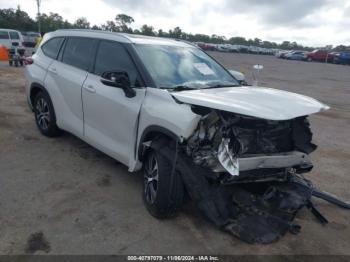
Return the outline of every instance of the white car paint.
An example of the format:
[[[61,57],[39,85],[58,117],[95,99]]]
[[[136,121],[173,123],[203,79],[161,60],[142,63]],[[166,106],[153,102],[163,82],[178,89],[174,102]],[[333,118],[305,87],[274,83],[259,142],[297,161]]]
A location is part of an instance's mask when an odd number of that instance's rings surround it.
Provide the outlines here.
[[[147,88],[145,99],[144,99],[140,114],[140,118],[138,132],[137,148],[139,148],[141,141],[141,136],[148,127],[154,126],[161,127],[170,131],[176,135],[181,142],[189,137],[193,133],[197,126],[200,119],[199,115],[193,113],[189,105],[177,103],[173,98],[170,93],[166,90],[151,88]],[[141,167],[140,162],[136,159],[133,161],[129,162],[129,171],[137,170]]]
[[[192,135],[202,117],[192,112],[191,105],[198,105],[256,117],[274,120],[283,120],[314,113],[328,109],[327,106],[309,97],[268,88],[242,87],[223,88],[176,92],[148,87],[135,89],[137,95],[132,98],[127,98],[121,89],[106,86],[101,83],[99,77],[88,72],[65,64],[45,56],[40,48],[33,56],[34,64],[26,66],[26,94],[31,108],[30,93],[33,83],[37,83],[45,87],[52,100],[56,115],[58,127],[73,134],[129,167],[129,171],[137,171],[142,167],[138,157],[138,150],[140,146],[143,132],[148,128],[153,126],[160,127],[172,133],[182,142]],[[57,36],[77,36],[111,40],[123,43],[132,43],[174,45],[185,47],[194,47],[183,42],[169,39],[120,34],[102,31],[76,30],[63,30],[46,34],[41,45],[51,38]]]
[[[175,98],[184,103],[202,106],[226,111],[248,116],[271,120],[287,120],[316,113],[322,111],[329,110],[328,106],[312,98],[302,95],[285,91],[270,88],[256,87],[231,87],[227,88],[205,89],[177,92],[171,93]]]
[[[1,39],[0,37],[0,45],[2,45],[6,47],[7,49],[11,49],[15,47],[20,49],[24,49],[23,44],[22,46],[23,41],[23,37],[21,33],[19,31],[11,29],[4,29],[0,28],[0,32],[3,34],[7,34],[8,38],[6,39]],[[15,33],[14,34],[19,37],[14,39],[12,38],[11,37],[11,33]],[[17,46],[12,45],[16,42]]]

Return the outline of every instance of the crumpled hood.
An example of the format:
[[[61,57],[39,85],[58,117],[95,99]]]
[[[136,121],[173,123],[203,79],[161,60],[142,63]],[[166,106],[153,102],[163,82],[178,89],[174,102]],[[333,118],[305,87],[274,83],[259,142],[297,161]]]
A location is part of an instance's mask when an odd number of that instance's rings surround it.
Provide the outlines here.
[[[228,88],[218,88],[194,90],[175,92],[171,94],[181,102],[235,113],[270,120],[286,120],[315,113],[322,111],[328,110],[330,107],[312,98],[302,95],[290,92],[270,88],[258,87],[230,87]]]

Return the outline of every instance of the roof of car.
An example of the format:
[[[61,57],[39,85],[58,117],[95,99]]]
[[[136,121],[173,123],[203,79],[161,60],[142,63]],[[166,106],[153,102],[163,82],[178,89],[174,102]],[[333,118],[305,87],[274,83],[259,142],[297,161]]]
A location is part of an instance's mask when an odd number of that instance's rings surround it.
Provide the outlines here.
[[[0,30],[5,31],[18,32],[20,33],[20,31],[12,29],[0,28]]]
[[[50,36],[76,36],[96,38],[119,41],[119,42],[139,44],[163,45],[165,45],[189,47],[194,45],[182,41],[174,39],[165,38],[157,37],[132,34],[113,32],[99,30],[77,29],[62,29],[64,30],[59,30],[49,33]]]

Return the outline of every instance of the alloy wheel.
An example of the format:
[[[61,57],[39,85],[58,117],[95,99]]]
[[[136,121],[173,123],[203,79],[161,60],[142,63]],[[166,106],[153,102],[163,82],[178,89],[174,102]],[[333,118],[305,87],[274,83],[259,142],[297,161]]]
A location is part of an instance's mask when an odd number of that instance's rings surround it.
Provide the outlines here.
[[[36,107],[36,114],[37,122],[41,129],[43,130],[47,130],[49,126],[50,120],[50,115],[49,106],[45,99],[41,98],[37,100]]]
[[[159,173],[158,164],[157,160],[154,153],[151,153],[148,157],[146,163],[145,162],[144,175],[144,192],[146,200],[148,203],[153,204],[156,198],[158,186]]]

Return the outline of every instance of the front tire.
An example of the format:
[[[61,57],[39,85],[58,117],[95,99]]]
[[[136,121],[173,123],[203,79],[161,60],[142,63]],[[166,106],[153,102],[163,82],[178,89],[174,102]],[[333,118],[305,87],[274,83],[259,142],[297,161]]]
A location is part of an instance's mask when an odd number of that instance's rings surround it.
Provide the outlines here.
[[[145,206],[152,216],[161,219],[171,217],[176,215],[176,211],[180,208],[183,202],[185,189],[180,174],[176,171],[172,174],[173,164],[164,156],[156,150],[150,149],[147,153],[144,160],[144,175],[143,198]]]
[[[58,136],[63,132],[57,127],[56,122],[56,118],[53,106],[50,98],[49,95],[43,92],[39,92],[36,96],[34,100],[34,111],[36,123],[39,130],[44,136],[50,137],[54,137]]]

